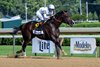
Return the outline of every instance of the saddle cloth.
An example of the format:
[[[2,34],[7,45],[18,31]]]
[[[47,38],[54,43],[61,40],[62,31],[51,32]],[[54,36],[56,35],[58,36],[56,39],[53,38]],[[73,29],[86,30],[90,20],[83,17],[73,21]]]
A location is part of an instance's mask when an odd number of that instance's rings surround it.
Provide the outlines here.
[[[36,20],[35,29],[34,31],[33,29],[33,34],[44,34],[43,31],[43,22],[39,21],[38,23]]]

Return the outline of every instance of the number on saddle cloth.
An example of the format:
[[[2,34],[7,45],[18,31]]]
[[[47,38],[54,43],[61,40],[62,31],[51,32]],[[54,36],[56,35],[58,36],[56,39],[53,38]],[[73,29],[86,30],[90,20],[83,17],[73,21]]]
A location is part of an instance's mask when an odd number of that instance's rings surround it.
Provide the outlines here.
[[[35,25],[36,30],[38,30],[38,31],[43,29],[43,25],[44,21],[35,21],[36,24]]]

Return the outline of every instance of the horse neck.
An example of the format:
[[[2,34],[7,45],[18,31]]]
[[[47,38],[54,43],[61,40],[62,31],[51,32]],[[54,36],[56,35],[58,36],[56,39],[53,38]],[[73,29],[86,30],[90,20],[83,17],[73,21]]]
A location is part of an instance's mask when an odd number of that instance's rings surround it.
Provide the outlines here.
[[[53,22],[56,28],[59,28],[62,23],[62,21],[60,17],[54,17],[54,20],[56,21]]]

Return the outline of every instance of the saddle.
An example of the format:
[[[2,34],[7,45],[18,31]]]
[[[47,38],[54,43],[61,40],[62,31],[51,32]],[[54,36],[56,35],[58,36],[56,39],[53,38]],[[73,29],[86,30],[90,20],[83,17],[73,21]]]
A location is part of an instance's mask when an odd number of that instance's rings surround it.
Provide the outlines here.
[[[43,25],[44,21],[38,20],[33,20],[33,23],[35,23],[35,29],[41,27]]]

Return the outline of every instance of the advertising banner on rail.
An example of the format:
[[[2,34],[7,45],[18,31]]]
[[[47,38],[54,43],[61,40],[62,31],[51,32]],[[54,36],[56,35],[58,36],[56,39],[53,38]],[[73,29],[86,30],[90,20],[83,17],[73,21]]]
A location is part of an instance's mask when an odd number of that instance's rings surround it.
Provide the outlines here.
[[[36,37],[32,39],[32,53],[54,53],[55,47],[54,43],[52,41],[39,39],[39,38]]]
[[[71,38],[70,42],[71,40],[70,45],[70,50],[71,54],[94,54],[96,50],[96,42],[95,38]]]

